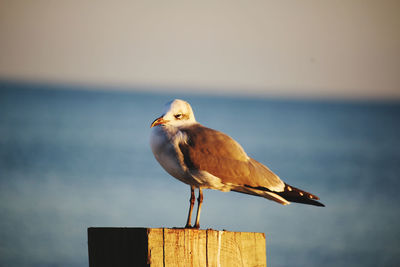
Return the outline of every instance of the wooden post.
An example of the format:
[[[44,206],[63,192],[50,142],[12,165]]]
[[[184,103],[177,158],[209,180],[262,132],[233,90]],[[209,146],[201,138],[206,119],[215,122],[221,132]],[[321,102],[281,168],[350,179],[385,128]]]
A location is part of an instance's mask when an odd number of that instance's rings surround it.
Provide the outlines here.
[[[121,267],[128,266],[149,266],[154,267],[197,266],[201,267],[206,266],[230,267],[239,266],[266,266],[266,254],[265,237],[264,233],[235,232],[211,230],[157,228],[88,228],[89,266],[94,267],[117,266]]]

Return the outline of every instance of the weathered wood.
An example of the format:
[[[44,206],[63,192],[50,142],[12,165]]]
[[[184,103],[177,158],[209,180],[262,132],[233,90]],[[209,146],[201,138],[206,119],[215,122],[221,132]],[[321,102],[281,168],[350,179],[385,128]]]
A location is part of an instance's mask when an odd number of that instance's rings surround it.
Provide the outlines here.
[[[117,266],[149,266],[154,267],[197,266],[201,267],[206,266],[258,266],[266,266],[266,256],[265,237],[264,233],[236,232],[210,230],[184,229],[156,228],[88,228],[89,263],[89,267]]]

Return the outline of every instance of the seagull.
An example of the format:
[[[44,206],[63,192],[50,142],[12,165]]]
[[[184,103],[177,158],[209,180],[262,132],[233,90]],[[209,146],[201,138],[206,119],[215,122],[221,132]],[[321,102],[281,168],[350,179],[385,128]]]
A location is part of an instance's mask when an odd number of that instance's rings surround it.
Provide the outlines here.
[[[324,206],[316,195],[301,190],[285,183],[265,165],[248,156],[240,144],[229,136],[221,132],[204,126],[197,122],[192,109],[189,103],[180,99],[176,99],[167,103],[164,111],[161,116],[154,120],[151,125],[150,146],[157,161],[171,176],[190,186],[190,206],[185,228],[199,228],[200,213],[203,200],[203,189],[213,189],[225,192],[232,191],[263,197],[284,205],[294,202],[318,206]],[[191,226],[192,213],[195,202],[195,188],[199,189],[197,213],[194,226]]]

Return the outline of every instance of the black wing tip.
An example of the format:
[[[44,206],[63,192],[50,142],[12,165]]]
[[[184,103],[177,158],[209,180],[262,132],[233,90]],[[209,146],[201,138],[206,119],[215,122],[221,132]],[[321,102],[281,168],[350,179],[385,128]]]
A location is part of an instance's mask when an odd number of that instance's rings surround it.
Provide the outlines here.
[[[326,206],[322,203],[317,201],[314,202],[316,202],[315,206],[324,207]]]
[[[286,184],[283,192],[278,192],[272,191],[264,187],[260,186],[252,187],[254,186],[244,185],[247,187],[259,190],[262,190],[272,192],[282,197],[286,200],[290,202],[294,202],[298,203],[311,205],[321,207],[325,207],[325,205],[317,200],[320,200],[317,196]]]
[[[308,198],[305,196],[288,196],[284,194],[278,194],[286,200],[290,202],[293,202],[303,204],[311,205],[320,207],[324,207],[326,206],[322,203],[313,199]]]
[[[318,201],[310,199],[305,198],[297,199],[289,199],[284,197],[285,199],[289,201],[298,203],[311,205],[319,207],[324,207],[326,206],[322,203]]]
[[[315,195],[297,188],[296,188],[285,183],[285,187],[283,192],[277,193],[281,196],[287,200],[291,202],[293,202],[311,205],[322,207],[325,207],[325,205],[317,200],[319,200],[319,197]]]

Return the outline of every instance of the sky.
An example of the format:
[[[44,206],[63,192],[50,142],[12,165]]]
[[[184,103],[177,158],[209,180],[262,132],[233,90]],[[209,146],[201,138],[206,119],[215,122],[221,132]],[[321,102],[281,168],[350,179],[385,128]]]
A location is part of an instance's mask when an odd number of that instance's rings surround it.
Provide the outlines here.
[[[245,94],[269,96],[337,98],[400,99],[400,1],[343,0],[327,1],[312,0],[296,1],[122,1],[101,1],[79,0],[62,1],[44,0],[29,1],[19,0],[0,0],[0,79],[98,85],[108,88],[141,89],[163,91],[186,91],[227,94]]]

